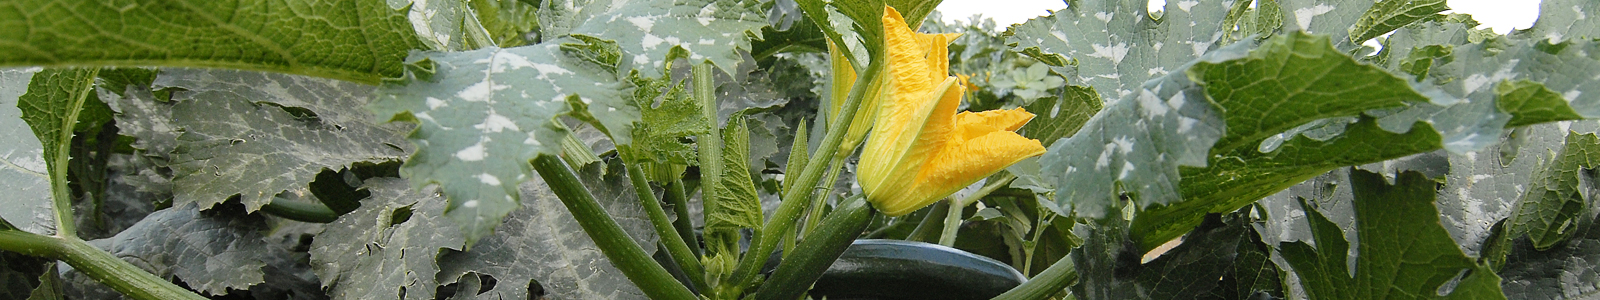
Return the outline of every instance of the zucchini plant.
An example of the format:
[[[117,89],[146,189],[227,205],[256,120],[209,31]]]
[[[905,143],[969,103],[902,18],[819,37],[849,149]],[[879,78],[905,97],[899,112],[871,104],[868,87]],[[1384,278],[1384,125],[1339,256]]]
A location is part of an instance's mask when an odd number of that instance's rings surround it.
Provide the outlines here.
[[[524,299],[801,299],[857,238],[892,239],[942,244],[1009,265],[1027,279],[994,299],[1234,299],[1591,298],[1600,293],[1596,188],[1600,118],[1600,4],[1578,0],[1544,0],[1536,25],[1504,35],[1481,29],[1471,16],[1451,13],[1444,0],[1183,0],[1152,10],[1146,0],[1068,0],[1066,8],[1004,29],[990,21],[940,22],[934,0],[683,0],[94,1],[0,0],[0,85],[0,224],[0,299]],[[894,265],[927,276],[940,268]],[[861,282],[848,288],[897,290]],[[879,277],[887,267],[852,274]]]

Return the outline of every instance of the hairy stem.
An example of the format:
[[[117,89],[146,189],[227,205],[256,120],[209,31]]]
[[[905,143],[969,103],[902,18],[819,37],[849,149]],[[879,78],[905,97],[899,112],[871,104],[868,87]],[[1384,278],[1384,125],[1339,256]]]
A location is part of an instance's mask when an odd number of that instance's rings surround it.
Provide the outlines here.
[[[635,191],[661,241],[665,246],[667,253],[683,271],[698,291],[709,291],[709,287],[706,283],[703,269],[697,256],[687,245],[667,216],[659,201],[653,193],[642,169],[637,161],[625,159],[626,169]]]
[[[204,300],[206,298],[141,269],[115,256],[74,237],[56,237],[39,235],[15,230],[0,230],[0,250],[11,251],[33,256],[60,259],[86,275],[128,297],[144,300],[181,299]]]
[[[685,190],[685,185],[681,178],[675,178],[667,186],[667,193],[665,196],[667,202],[673,206],[674,212],[678,217],[673,224],[681,238],[688,244],[690,244],[689,248],[695,257],[701,257],[703,254],[693,230],[692,218],[687,207],[688,196]]]
[[[692,300],[697,297],[681,284],[662,266],[654,261],[621,227],[599,204],[567,166],[558,158],[548,155],[541,155],[533,160],[534,168],[568,209],[574,218],[616,268],[624,274],[650,298],[659,299]]]

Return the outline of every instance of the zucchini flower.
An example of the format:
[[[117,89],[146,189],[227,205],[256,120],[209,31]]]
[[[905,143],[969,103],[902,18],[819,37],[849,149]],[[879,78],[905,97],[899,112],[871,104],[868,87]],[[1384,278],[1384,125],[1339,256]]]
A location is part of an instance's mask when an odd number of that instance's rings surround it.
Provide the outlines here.
[[[1014,132],[1034,116],[1023,109],[956,113],[965,88],[956,77],[949,76],[947,44],[956,34],[920,34],[911,30],[897,11],[888,7],[883,18],[888,59],[888,87],[878,104],[877,116],[858,166],[858,179],[869,201],[879,210],[889,216],[904,215],[933,203],[979,180],[1023,159],[1045,153],[1045,149],[1039,141],[1023,137]]]

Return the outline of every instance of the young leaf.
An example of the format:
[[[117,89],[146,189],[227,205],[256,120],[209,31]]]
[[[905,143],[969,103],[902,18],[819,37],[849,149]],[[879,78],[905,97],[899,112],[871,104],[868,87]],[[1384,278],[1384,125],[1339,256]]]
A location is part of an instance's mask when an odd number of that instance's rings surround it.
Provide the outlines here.
[[[563,299],[644,299],[645,295],[606,259],[561,202],[540,179],[535,179],[520,185],[524,206],[507,217],[503,229],[498,234],[486,237],[466,252],[450,252],[439,257],[440,270],[435,276],[440,285],[454,283],[470,271],[493,278],[498,282],[493,288],[479,295],[479,299],[526,299],[530,282],[543,286],[549,297]],[[657,239],[620,162],[614,160],[582,167],[578,176],[612,216],[647,253],[653,252]],[[601,168],[610,168],[603,175]]]
[[[360,208],[341,217],[318,235],[311,245],[311,265],[315,268],[323,286],[327,287],[334,299],[394,299],[396,295],[404,295],[403,299],[433,299],[437,283],[434,275],[440,271],[436,261],[442,249],[461,249],[465,242],[455,224],[444,219],[445,200],[431,192],[412,190],[404,180],[396,178],[374,178],[366,181],[362,186],[373,193]]]
[[[1384,0],[1375,4],[1362,15],[1348,31],[1351,44],[1359,44],[1367,40],[1387,33],[1418,20],[1430,17],[1437,13],[1448,9],[1445,4],[1445,0]]]
[[[537,17],[538,8],[534,2],[518,0],[467,0],[468,4],[472,9],[474,14],[498,47],[514,47],[532,44],[538,41],[538,35],[539,25]]]
[[[75,223],[60,218],[70,215],[72,197],[68,177],[68,166],[75,129],[81,120],[89,122],[86,118],[80,118],[87,109],[89,101],[99,101],[92,97],[94,80],[99,68],[84,69],[48,69],[35,74],[34,79],[28,85],[28,92],[19,97],[16,103],[22,114],[21,119],[27,123],[44,148],[42,156],[50,179],[53,218],[56,232],[68,236],[76,236]]]
[[[205,210],[238,194],[247,211],[255,211],[283,191],[304,187],[325,169],[340,170],[360,161],[374,163],[399,160],[405,156],[408,145],[400,138],[408,126],[404,124],[374,124],[370,114],[360,109],[368,100],[373,87],[346,82],[279,74],[226,71],[168,71],[156,79],[156,87],[179,87],[189,91],[174,92],[173,124],[182,129],[171,156],[174,175],[174,204],[197,203]]]
[[[723,156],[723,172],[720,177],[722,182],[717,185],[716,200],[706,202],[705,211],[705,237],[707,248],[725,251],[738,251],[741,228],[753,228],[758,236],[764,221],[758,192],[751,178],[749,168],[750,134],[744,113],[736,113],[730,119],[727,126],[722,131],[724,147]],[[712,253],[730,255],[733,253]]]
[[[1418,298],[1501,299],[1499,279],[1487,266],[1476,264],[1473,259],[1463,255],[1441,225],[1433,201],[1438,183],[1415,172],[1401,173],[1390,186],[1382,175],[1354,169],[1349,178],[1353,188],[1356,220],[1356,234],[1360,240],[1352,278],[1346,264],[1347,244],[1340,229],[1302,199],[1301,204],[1311,224],[1315,248],[1304,242],[1285,243],[1281,245],[1282,255],[1295,269],[1308,296],[1314,299],[1371,299]],[[1462,275],[1464,270],[1468,273],[1447,295],[1440,295],[1440,286]]]
[[[18,99],[27,91],[28,83],[39,69],[22,70],[0,70],[0,189],[8,190],[8,196],[0,198],[0,219],[21,230],[33,233],[47,234],[53,226],[54,221],[51,209],[51,181],[40,140],[28,127],[18,106]]]

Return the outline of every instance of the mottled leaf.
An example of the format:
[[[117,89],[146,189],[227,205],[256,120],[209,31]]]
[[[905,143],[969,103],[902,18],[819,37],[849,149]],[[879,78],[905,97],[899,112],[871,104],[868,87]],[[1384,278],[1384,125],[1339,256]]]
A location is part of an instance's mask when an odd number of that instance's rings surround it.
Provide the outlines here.
[[[237,195],[248,211],[255,211],[281,192],[306,186],[324,169],[342,170],[358,162],[397,161],[405,156],[407,145],[400,136],[408,127],[404,124],[373,124],[374,118],[360,108],[367,103],[373,87],[346,82],[288,75],[226,71],[179,71],[164,72],[155,82],[157,87],[180,87],[189,91],[174,92],[173,124],[182,130],[172,154],[174,204],[198,203],[203,210]]]
[[[570,38],[537,45],[505,49],[491,48],[465,52],[438,52],[420,53],[409,60],[415,65],[431,67],[431,78],[418,78],[426,73],[411,72],[404,82],[393,82],[380,88],[371,108],[381,117],[420,122],[409,138],[419,149],[407,160],[401,171],[417,186],[438,182],[450,203],[445,214],[460,224],[470,246],[478,239],[491,234],[504,216],[518,207],[517,185],[532,176],[530,160],[541,154],[559,155],[559,143],[569,133],[555,118],[569,111],[568,98],[574,97],[589,108],[588,113],[607,126],[618,145],[630,142],[625,137],[632,123],[639,119],[638,110],[626,104],[619,94],[625,83],[618,81],[616,49],[605,41],[590,40],[586,44]]]
[[[30,130],[28,125],[22,118],[22,112],[18,106],[18,98],[26,93],[29,83],[39,69],[19,70],[0,70],[0,189],[8,190],[8,196],[0,198],[0,219],[24,231],[45,234],[53,231],[54,219],[51,208],[51,182],[40,139]]]
[[[414,190],[403,180],[396,178],[374,178],[366,181],[363,186],[373,195],[363,201],[361,208],[342,216],[323,231],[311,245],[311,261],[322,282],[334,299],[434,299],[434,291],[438,285],[433,276],[440,271],[436,261],[442,249],[461,249],[465,242],[455,224],[444,219],[445,200],[432,192]]]
[[[766,26],[766,12],[760,8],[762,2],[727,0],[681,0],[636,2],[613,0],[595,0],[582,7],[560,1],[548,1],[540,15],[556,14],[564,16],[559,21],[541,17],[541,23],[546,29],[543,35],[551,38],[569,34],[604,38],[616,42],[624,54],[623,60],[646,77],[659,77],[667,52],[674,47],[681,47],[691,53],[691,61],[710,60],[727,73],[733,73],[741,60],[737,49],[750,50],[750,34],[759,37],[761,27]],[[560,30],[567,26],[571,30]]]
[[[1548,40],[1553,43],[1557,43],[1567,40],[1580,40],[1600,38],[1600,17],[1595,13],[1600,12],[1600,4],[1592,1],[1576,0],[1541,0],[1540,5],[1540,16],[1531,28],[1515,31],[1512,35],[1524,38]]]
[[[1498,271],[1504,279],[1501,285],[1508,299],[1588,299],[1600,294],[1600,267],[1593,262],[1600,260],[1600,222],[1593,222],[1595,216],[1589,216],[1589,222],[1577,225],[1574,236],[1566,242],[1545,250],[1537,250],[1531,242],[1525,238],[1518,239],[1508,247],[1512,249],[1505,261],[1505,267]]]
[[[111,238],[91,241],[90,243],[151,273],[166,278],[178,278],[190,287],[210,295],[223,295],[230,289],[245,289],[264,281],[263,268],[270,257],[284,250],[268,243],[261,233],[267,227],[259,216],[247,216],[237,207],[203,212],[191,205],[182,205],[155,212],[128,229]]]
[[[1140,1],[1079,0],[1049,16],[1036,18],[1007,29],[1014,34],[1005,41],[1014,45],[1014,50],[1048,62],[1052,54],[1062,55],[1076,62],[1075,66],[1054,67],[1056,72],[1067,76],[1069,84],[1092,87],[1108,103],[1127,99],[1140,93],[1141,86],[1148,80],[1179,71],[1188,63],[1225,44],[1221,37],[1224,32],[1223,21],[1231,7],[1223,1],[1167,1],[1160,23],[1149,17],[1147,3]]]

